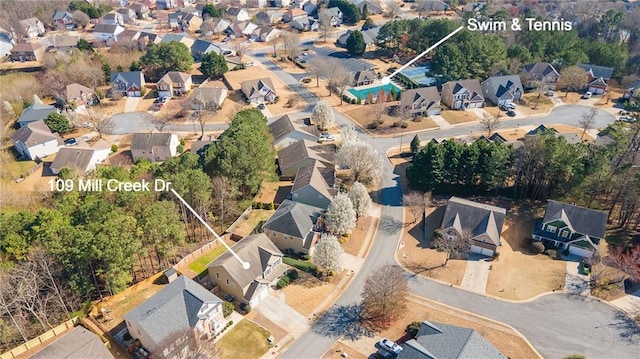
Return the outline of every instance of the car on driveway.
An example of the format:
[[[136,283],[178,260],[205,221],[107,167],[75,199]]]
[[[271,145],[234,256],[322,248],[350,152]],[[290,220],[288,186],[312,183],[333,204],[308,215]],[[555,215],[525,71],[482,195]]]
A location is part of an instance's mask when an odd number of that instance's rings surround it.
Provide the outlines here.
[[[403,349],[401,346],[394,342],[388,339],[384,338],[377,343],[384,349],[392,353],[396,354],[400,354],[400,353]]]
[[[77,145],[77,141],[76,139],[72,137],[73,138],[69,138],[65,140],[64,141],[65,145],[70,146],[72,146]]]
[[[322,132],[318,139],[318,142],[328,142],[333,141],[335,140],[335,136],[329,132],[325,131],[323,132]]]
[[[581,98],[584,99],[590,99],[592,97],[592,93],[590,92],[585,92],[587,93],[583,94]]]
[[[224,296],[224,299],[229,302],[232,302],[236,299],[231,295],[228,294]]]
[[[509,110],[506,112],[507,116],[511,117],[515,117],[516,116],[516,112],[512,110]]]
[[[232,54],[232,51],[228,50],[224,50],[223,52],[222,50],[222,55],[227,56]]]
[[[623,122],[632,123],[636,122],[637,121],[636,118],[629,116],[620,116],[618,120]]]
[[[265,105],[261,103],[260,105],[259,103],[258,107],[257,105],[258,109],[263,110],[267,107]]]

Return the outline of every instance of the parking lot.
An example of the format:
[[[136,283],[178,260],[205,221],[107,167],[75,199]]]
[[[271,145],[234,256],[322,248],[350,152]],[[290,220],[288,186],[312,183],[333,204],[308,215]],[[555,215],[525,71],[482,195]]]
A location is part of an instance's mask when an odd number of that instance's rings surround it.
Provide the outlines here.
[[[308,48],[313,52],[303,57],[308,61],[315,57],[320,57],[330,59],[338,59],[342,65],[346,67],[348,70],[353,72],[365,70],[372,68],[374,65],[360,58],[351,57],[347,52],[346,49],[337,49],[331,46],[326,46],[320,47],[313,45],[312,41],[304,42],[303,46]]]

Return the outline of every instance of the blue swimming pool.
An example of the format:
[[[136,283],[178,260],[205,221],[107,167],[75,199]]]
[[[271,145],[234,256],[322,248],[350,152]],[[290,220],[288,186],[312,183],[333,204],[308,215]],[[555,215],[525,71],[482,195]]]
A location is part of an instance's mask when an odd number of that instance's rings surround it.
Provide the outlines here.
[[[355,88],[348,89],[347,91],[357,98],[360,98],[363,102],[367,97],[370,92],[375,99],[380,90],[384,90],[388,95],[393,88],[396,94],[399,94],[401,90],[397,86],[392,83],[387,84],[378,86],[362,88],[359,89]]]

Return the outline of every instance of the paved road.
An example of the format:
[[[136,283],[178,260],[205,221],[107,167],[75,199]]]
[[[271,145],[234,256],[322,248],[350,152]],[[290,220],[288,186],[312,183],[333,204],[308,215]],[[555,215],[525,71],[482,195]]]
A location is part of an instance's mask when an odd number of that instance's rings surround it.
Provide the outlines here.
[[[141,132],[148,132],[154,129],[154,125],[146,119],[147,112],[128,112],[115,115],[111,118],[114,124],[114,128],[109,134],[120,135]],[[185,132],[194,131],[194,124],[172,124],[165,127],[163,131],[167,131]],[[228,124],[205,124],[205,131],[221,131],[227,128]],[[200,132],[200,126],[196,122],[195,131]]]

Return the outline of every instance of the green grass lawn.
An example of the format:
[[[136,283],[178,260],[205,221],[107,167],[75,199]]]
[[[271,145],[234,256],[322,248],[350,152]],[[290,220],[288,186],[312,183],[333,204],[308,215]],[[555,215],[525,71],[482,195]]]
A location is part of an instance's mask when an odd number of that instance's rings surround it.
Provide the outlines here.
[[[240,322],[222,337],[218,344],[224,358],[259,358],[269,350],[269,346],[266,339],[271,335],[268,331],[245,319]]]
[[[207,272],[207,265],[227,250],[223,245],[218,245],[220,246],[214,248],[209,252],[203,255],[189,264],[187,268],[195,273],[198,273],[198,277],[202,278],[202,277],[206,276]]]

